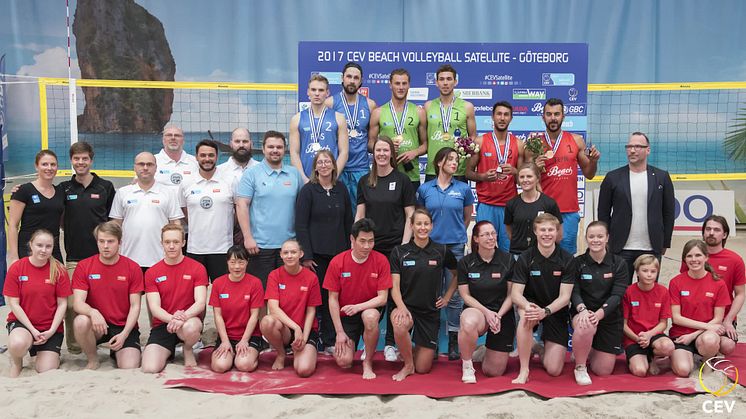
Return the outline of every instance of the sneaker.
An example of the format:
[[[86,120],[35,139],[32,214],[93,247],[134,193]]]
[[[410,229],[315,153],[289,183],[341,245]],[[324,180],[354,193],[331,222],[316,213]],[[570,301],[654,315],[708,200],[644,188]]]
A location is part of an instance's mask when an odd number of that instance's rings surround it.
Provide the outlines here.
[[[477,382],[475,374],[475,370],[473,367],[467,366],[463,366],[462,369],[462,382],[468,384],[474,384]]]
[[[486,353],[486,346],[484,345],[479,345],[474,351],[472,357],[472,361],[475,362],[482,362]]]
[[[587,371],[587,367],[583,365],[579,365],[575,367],[574,372],[575,379],[577,384],[583,386],[592,384],[592,381]]]
[[[202,350],[205,347],[203,342],[201,341],[203,340],[198,340],[193,346],[193,351],[197,352]]]
[[[397,362],[399,358],[397,349],[393,346],[386,345],[384,349],[384,357],[387,362]]]
[[[363,349],[361,355],[360,360],[363,361],[366,359],[366,353],[365,349]]]
[[[335,346],[328,346],[324,348],[323,353],[323,354],[331,356],[333,356],[335,352]]]

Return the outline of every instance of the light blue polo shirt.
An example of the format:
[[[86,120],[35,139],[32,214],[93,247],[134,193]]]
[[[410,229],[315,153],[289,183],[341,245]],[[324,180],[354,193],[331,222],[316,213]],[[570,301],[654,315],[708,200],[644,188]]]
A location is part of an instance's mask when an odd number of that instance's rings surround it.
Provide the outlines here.
[[[251,232],[259,248],[266,249],[279,249],[284,241],[295,237],[294,224],[294,210],[296,197],[303,184],[300,174],[295,167],[283,164],[281,169],[273,170],[264,159],[260,164],[245,170],[238,185],[236,193],[238,197],[251,199],[249,210],[251,227]]]
[[[439,187],[436,178],[423,184],[418,188],[417,199],[419,205],[426,207],[433,217],[433,229],[431,233],[431,240],[443,244],[466,243],[467,239],[466,228],[463,215],[464,207],[474,204],[474,198],[471,189],[467,183],[452,179],[451,183],[444,191]]]

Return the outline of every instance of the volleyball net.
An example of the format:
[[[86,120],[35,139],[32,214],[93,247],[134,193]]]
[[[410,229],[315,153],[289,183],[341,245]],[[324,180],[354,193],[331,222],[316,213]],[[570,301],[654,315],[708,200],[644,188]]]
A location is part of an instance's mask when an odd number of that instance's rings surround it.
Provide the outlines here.
[[[68,79],[40,78],[38,82],[42,148],[50,148],[60,155],[65,155],[73,137],[91,143],[96,151],[96,172],[109,176],[131,176],[132,158],[140,151],[157,152],[161,147],[160,130],[165,122],[179,126],[185,131],[185,149],[190,152],[198,141],[211,135],[223,143],[228,143],[230,131],[239,126],[250,128],[257,151],[262,132],[270,129],[287,133],[290,119],[297,111],[296,84],[127,81],[111,80],[75,80],[71,90]],[[734,132],[739,116],[746,106],[746,82],[725,83],[601,84],[588,85],[588,138],[603,154],[598,168],[601,175],[627,163],[623,146],[631,132],[644,131],[651,140],[651,164],[666,169],[678,180],[746,180],[746,161],[736,161],[729,158],[723,139]],[[163,119],[154,122],[146,118]]]

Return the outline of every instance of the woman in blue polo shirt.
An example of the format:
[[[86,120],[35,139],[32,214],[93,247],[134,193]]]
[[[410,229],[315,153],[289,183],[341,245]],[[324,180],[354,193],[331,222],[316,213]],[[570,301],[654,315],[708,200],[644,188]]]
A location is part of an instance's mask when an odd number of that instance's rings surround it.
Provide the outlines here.
[[[472,192],[468,184],[453,178],[459,164],[459,156],[455,149],[446,147],[439,150],[434,159],[436,178],[424,183],[418,190],[418,204],[426,207],[433,218],[433,228],[431,236],[435,242],[446,244],[458,261],[463,257],[465,244],[467,240],[466,228],[472,215],[474,199]],[[463,301],[457,291],[448,303],[447,310],[448,352],[449,360],[455,360],[459,358],[458,349],[458,334]],[[446,289],[451,277],[449,272],[445,270],[442,289]]]

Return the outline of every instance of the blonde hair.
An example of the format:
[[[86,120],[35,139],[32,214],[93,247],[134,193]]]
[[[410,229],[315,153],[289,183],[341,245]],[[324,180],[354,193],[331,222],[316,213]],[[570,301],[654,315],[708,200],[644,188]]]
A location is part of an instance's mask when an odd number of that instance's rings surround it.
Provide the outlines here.
[[[163,236],[166,232],[171,231],[177,231],[181,233],[181,239],[184,240],[185,238],[185,231],[183,227],[179,224],[169,223],[165,225],[164,225],[161,230],[161,241],[163,238]]]
[[[59,278],[61,270],[65,268],[64,267],[61,262],[55,259],[54,256],[50,256],[50,261],[49,259],[50,267],[50,277],[49,279],[51,284],[55,284]],[[32,233],[28,243],[30,249],[32,248],[31,243],[38,237],[42,235],[47,235],[51,237],[54,245],[54,238],[53,234],[49,231],[45,229],[38,229]]]
[[[540,224],[547,222],[554,224],[555,228],[559,229],[561,224],[558,218],[552,214],[544,212],[546,213],[539,214],[534,220],[533,225],[534,228]]]
[[[634,268],[636,272],[641,266],[650,265],[655,265],[656,269],[660,269],[660,263],[654,255],[650,254],[643,254],[638,257],[634,262]]]

